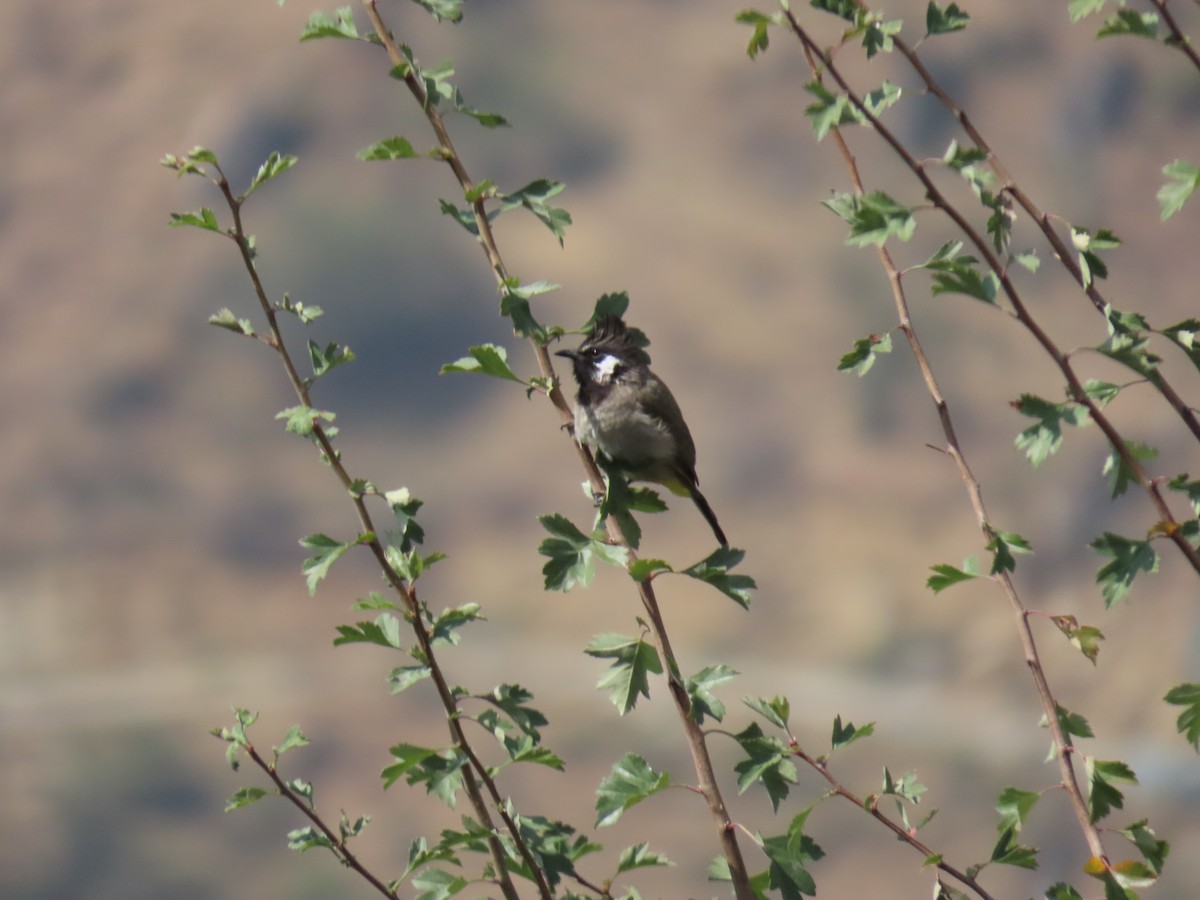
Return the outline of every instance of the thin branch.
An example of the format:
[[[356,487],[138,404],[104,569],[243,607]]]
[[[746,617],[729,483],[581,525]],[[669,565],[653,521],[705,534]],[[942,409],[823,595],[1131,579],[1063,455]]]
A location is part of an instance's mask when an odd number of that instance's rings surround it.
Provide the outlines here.
[[[342,864],[355,871],[379,893],[393,900],[398,900],[399,895],[382,882],[361,863],[349,848],[347,842],[323,821],[313,808],[284,782],[278,773],[275,766],[266,762],[257,751],[252,744],[246,743],[243,748],[252,761],[263,771],[274,784],[279,794],[293,804],[328,840],[335,855]]]
[[[326,430],[318,423],[314,423],[312,433],[324,459],[350,494],[360,526],[360,534],[372,536],[366,543],[389,584],[402,602],[422,653],[430,668],[431,678],[447,715],[448,727],[455,745],[469,760],[480,781],[487,785],[492,796],[499,796],[492,777],[469,743],[458,715],[458,702],[439,665],[415,590],[390,563],[362,494],[351,489],[354,480],[345,467]],[[308,384],[300,377],[282,334],[277,315],[258,274],[248,236],[244,229],[241,216],[242,198],[234,197],[224,173],[219,168],[215,182],[224,196],[232,214],[234,226],[229,235],[237,245],[270,330],[269,344],[279,354],[293,389],[304,406],[312,406]],[[479,820],[490,831],[487,841],[498,884],[508,900],[518,900],[519,896],[509,874],[504,848],[497,835],[489,808],[475,778],[468,773],[464,780],[464,789]],[[496,812],[504,819],[516,847],[539,886],[542,896],[548,900],[552,893],[516,825],[500,805]]]
[[[728,864],[735,894],[738,900],[752,900],[754,895],[732,822],[719,789],[703,732],[691,717],[691,702],[679,676],[679,669],[653,589],[648,580],[639,582],[639,595],[650,622],[656,644],[666,667],[671,694],[684,729],[700,786],[716,825],[722,852]],[[457,152],[441,115],[435,104],[427,102],[425,87],[412,71],[378,12],[375,0],[363,0],[366,12],[393,65],[405,71],[404,82],[423,110],[437,138],[441,157],[447,162],[465,195],[472,194],[475,185]],[[473,200],[472,207],[479,240],[501,291],[510,291],[508,271],[497,246],[485,206],[486,197]],[[545,343],[531,338],[539,373],[550,386],[548,397],[558,412],[565,429],[570,433],[573,414],[563,394]],[[604,489],[603,476],[588,449],[572,439],[593,490],[599,495]],[[616,520],[610,517],[606,524],[612,541],[629,546]],[[630,563],[636,559],[630,547]]]
[[[894,40],[895,47],[908,62],[929,92],[953,115],[975,146],[987,153],[989,165],[1003,186],[1002,190],[1013,198],[1040,230],[1053,251],[1055,257],[1081,287],[1095,308],[1106,317],[1112,306],[1097,287],[1096,279],[1087,279],[1075,258],[1075,254],[1053,225],[1051,216],[1042,210],[1014,179],[997,153],[987,141],[968,115],[930,73],[914,49],[897,36]],[[1153,386],[1158,390],[1196,438],[1200,440],[1200,419],[1160,371],[1155,367],[1145,374]],[[860,3],[860,8],[867,9]]]
[[[878,797],[869,803],[843,786],[830,770],[826,761],[809,755],[798,744],[795,738],[789,735],[791,748],[794,755],[819,773],[830,785],[832,795],[840,797],[865,811],[891,831],[901,840],[922,854],[925,859],[937,858],[936,868],[967,886],[983,900],[994,900],[993,896],[972,876],[947,863],[931,848],[917,838],[913,832],[883,813],[878,808]]]
[[[1157,486],[1098,404],[1087,392],[1074,370],[1068,354],[1060,350],[1029,311],[1007,273],[1007,269],[993,251],[991,245],[942,192],[926,171],[924,164],[916,159],[893,132],[873,114],[833,62],[831,55],[823,51],[789,10],[785,10],[785,15],[794,33],[815,57],[821,59],[821,70],[828,72],[858,112],[919,180],[929,200],[949,218],[978,251],[986,264],[995,274],[1015,316],[1053,361],[1065,380],[1071,400],[1084,408],[1103,433],[1131,480],[1143,488],[1156,510],[1158,523],[1153,530],[1161,533],[1174,544],[1196,572],[1200,575],[1200,553],[1189,541]]]
[[[1182,52],[1199,72],[1200,70],[1200,57],[1188,36],[1182,31],[1173,14],[1168,8],[1168,0],[1151,0],[1152,5],[1156,8],[1169,33],[1169,37],[1163,42],[1168,46],[1174,47]]]
[[[1074,767],[1070,743],[1059,722],[1058,707],[1047,681],[1024,606],[1008,573],[1003,571],[996,576],[1013,611],[1025,658],[1055,746],[1061,781],[1091,855],[1106,860],[1105,851],[1097,830],[1092,824]],[[881,264],[887,274],[901,327],[920,370],[928,392],[936,407],[949,455],[955,462],[983,536],[990,543],[997,532],[991,524],[983,501],[981,486],[972,471],[958,439],[947,401],[941,391],[912,322],[901,275],[886,247],[881,245],[877,249]],[[805,57],[814,77],[820,78],[818,58],[856,105],[866,112],[829,60],[789,11],[786,15],[793,30],[802,42]],[[837,126],[831,129],[856,194],[862,195],[865,191],[857,163]],[[894,144],[905,158],[912,159],[904,148]]]

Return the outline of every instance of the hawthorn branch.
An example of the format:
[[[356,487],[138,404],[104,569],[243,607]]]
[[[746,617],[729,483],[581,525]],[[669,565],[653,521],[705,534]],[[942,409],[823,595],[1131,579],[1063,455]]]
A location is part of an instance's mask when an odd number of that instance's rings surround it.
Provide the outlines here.
[[[1091,856],[1108,861],[1098,832],[1092,823],[1074,766],[1071,745],[1059,721],[1058,708],[1041,663],[1026,611],[1008,572],[1000,572],[994,577],[1004,592],[1014,616],[1024,655],[1055,746],[1060,778]],[[890,285],[901,329],[916,360],[927,390],[935,406],[946,444],[946,452],[955,463],[984,539],[990,543],[997,531],[991,524],[983,501],[981,485],[971,469],[957,436],[948,403],[937,382],[930,363],[913,325],[901,274],[887,248],[880,244],[877,253]],[[801,41],[806,61],[814,77],[820,79],[822,70],[828,71],[859,110],[866,115],[870,113],[832,64],[829,53],[824,53],[790,11],[785,12],[793,31]],[[865,192],[857,162],[837,126],[831,128],[855,193],[861,197]],[[889,142],[923,180],[928,181],[923,169],[889,132]],[[930,198],[959,221],[965,232],[972,232],[971,226],[939,195]]]
[[[974,247],[996,276],[1015,317],[1033,337],[1058,368],[1066,383],[1068,396],[1078,405],[1084,407],[1105,436],[1124,469],[1145,492],[1155,509],[1158,520],[1153,530],[1162,534],[1175,545],[1196,573],[1200,575],[1200,553],[1190,542],[1158,488],[1156,479],[1152,479],[1098,404],[1085,390],[1067,354],[1057,346],[1028,309],[1008,274],[1007,268],[996,255],[990,244],[945,195],[929,175],[924,164],[916,159],[902,142],[867,106],[834,63],[831,53],[824,52],[788,9],[785,16],[792,30],[815,60],[820,58],[822,66],[814,72],[827,72],[857,111],[920,182],[930,202],[947,216]]]
[[[688,742],[700,787],[715,822],[722,852],[729,866],[732,883],[737,900],[752,900],[754,895],[732,822],[720,792],[703,731],[692,719],[690,699],[678,675],[680,671],[654,591],[648,579],[638,583],[639,596],[649,619],[656,644],[666,667],[671,694]],[[440,112],[428,99],[425,87],[412,71],[377,10],[377,0],[363,0],[366,13],[392,64],[405,72],[403,82],[422,108],[438,142],[440,158],[445,159],[466,197],[475,194],[475,185],[457,151]],[[509,273],[495,240],[485,205],[486,197],[479,196],[471,202],[479,240],[502,295],[511,290]],[[558,413],[566,432],[572,433],[573,414],[564,396],[545,342],[530,338],[540,374],[550,386],[548,397]],[[603,475],[588,449],[572,438],[589,481],[597,496],[604,491]],[[631,565],[636,559],[616,520],[610,517],[605,524],[611,539],[629,549]]]
[[[312,436],[326,462],[350,495],[360,527],[360,535],[370,537],[364,540],[389,584],[407,611],[407,618],[430,670],[432,680],[446,714],[448,726],[455,747],[469,759],[472,768],[464,770],[464,790],[479,821],[490,831],[487,841],[498,884],[507,900],[518,900],[519,896],[509,874],[504,848],[498,837],[491,813],[477,781],[483,781],[492,797],[500,797],[493,778],[472,747],[462,727],[457,700],[439,664],[415,589],[389,562],[362,492],[353,488],[354,481],[334,446],[327,430],[318,423],[313,423]],[[233,227],[228,235],[237,246],[270,331],[268,343],[279,355],[293,389],[303,405],[312,407],[309,384],[300,377],[279,325],[277,311],[269,299],[255,265],[250,241],[242,223],[241,208],[244,198],[234,196],[224,173],[217,167],[215,182],[225,199],[233,219]],[[544,899],[553,895],[521,835],[518,826],[500,805],[496,805],[497,813],[504,820],[515,846],[533,875]]]

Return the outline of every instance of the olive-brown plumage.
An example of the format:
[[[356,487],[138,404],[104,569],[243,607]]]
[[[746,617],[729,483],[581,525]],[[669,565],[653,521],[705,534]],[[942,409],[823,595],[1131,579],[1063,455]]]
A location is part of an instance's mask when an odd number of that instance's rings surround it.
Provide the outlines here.
[[[658,482],[680,496],[690,496],[723,546],[729,545],[714,513],[698,486],[695,445],[677,402],[665,383],[649,367],[649,355],[634,342],[622,318],[602,315],[578,349],[558,351],[557,355],[570,359],[578,388],[574,417],[576,439],[596,453],[600,453],[631,480]]]

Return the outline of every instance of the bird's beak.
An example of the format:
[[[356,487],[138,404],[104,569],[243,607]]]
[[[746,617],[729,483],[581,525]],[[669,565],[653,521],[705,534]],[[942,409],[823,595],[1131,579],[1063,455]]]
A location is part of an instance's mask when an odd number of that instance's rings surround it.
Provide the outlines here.
[[[578,351],[571,349],[563,349],[565,350],[556,351],[554,355],[567,358],[573,361],[578,358]]]

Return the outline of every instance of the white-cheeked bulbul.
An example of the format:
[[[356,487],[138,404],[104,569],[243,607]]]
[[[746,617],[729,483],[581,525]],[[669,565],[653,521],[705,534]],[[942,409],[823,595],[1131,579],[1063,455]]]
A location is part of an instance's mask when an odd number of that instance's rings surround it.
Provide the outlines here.
[[[574,416],[575,438],[593,452],[601,454],[630,480],[660,483],[679,496],[689,496],[706,519],[721,545],[729,544],[710,505],[698,488],[695,445],[677,402],[665,383],[649,369],[650,356],[638,346],[621,318],[607,314],[597,320],[594,327],[577,349],[558,351],[556,355],[570,359],[578,386]]]

